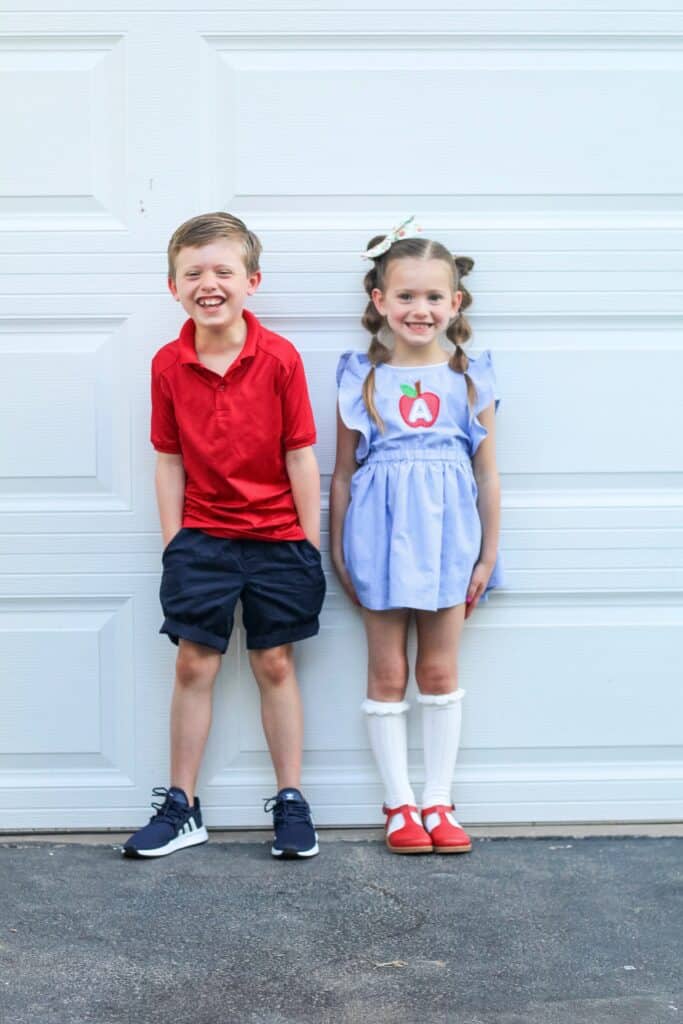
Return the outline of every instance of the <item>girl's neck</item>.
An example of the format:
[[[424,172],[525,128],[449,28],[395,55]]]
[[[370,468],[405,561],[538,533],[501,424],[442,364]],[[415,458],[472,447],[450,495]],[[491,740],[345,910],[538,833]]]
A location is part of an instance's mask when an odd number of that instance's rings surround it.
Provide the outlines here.
[[[408,368],[442,364],[448,362],[448,357],[440,344],[436,341],[424,347],[414,348],[404,345],[395,339],[391,356],[387,363],[392,366]]]

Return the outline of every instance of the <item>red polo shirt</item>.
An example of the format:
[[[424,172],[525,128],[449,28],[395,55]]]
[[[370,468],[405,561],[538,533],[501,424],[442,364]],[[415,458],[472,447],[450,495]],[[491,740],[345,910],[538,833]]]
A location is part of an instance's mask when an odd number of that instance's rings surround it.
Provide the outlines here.
[[[186,474],[183,526],[201,528],[211,535],[269,540],[303,540],[285,464],[286,451],[311,445],[317,440],[301,356],[290,342],[264,328],[253,314],[244,310],[247,332],[244,346],[223,377],[199,363],[195,347],[195,323],[190,319],[183,325],[179,338],[160,349],[152,361],[152,443],[157,452],[181,454]]]

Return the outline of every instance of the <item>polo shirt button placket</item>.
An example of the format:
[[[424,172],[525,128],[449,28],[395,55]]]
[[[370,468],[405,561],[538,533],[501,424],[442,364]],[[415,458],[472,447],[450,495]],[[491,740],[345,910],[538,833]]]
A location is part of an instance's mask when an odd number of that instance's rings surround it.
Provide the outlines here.
[[[226,385],[224,381],[222,381],[216,385],[216,409],[223,412],[227,411],[226,392]]]

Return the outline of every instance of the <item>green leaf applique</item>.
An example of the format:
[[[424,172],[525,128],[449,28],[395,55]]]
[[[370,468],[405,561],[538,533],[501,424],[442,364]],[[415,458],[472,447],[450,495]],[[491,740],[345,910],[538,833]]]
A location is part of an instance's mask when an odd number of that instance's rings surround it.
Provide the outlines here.
[[[416,389],[410,385],[406,384],[401,384],[400,389],[403,394],[408,397],[414,398],[418,397],[418,393]]]

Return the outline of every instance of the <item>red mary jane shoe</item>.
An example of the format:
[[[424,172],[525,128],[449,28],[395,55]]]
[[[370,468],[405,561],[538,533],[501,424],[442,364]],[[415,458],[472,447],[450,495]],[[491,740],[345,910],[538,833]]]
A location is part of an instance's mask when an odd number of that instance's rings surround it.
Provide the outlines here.
[[[433,848],[432,841],[423,827],[419,813],[414,805],[405,804],[394,808],[383,807],[383,811],[387,816],[385,835],[385,843],[393,853],[406,854],[431,853]]]
[[[422,818],[425,830],[429,835],[435,853],[464,853],[472,850],[471,839],[453,816],[454,807],[446,805],[436,805],[422,810]]]

